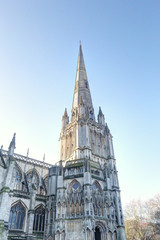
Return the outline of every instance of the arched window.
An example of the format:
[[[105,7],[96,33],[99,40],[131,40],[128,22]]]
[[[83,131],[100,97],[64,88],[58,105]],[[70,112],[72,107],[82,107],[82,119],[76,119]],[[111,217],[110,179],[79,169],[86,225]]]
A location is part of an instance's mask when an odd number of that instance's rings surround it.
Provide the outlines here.
[[[22,230],[24,225],[25,211],[26,213],[24,206],[20,203],[22,202],[18,202],[18,203],[12,206],[10,212],[9,222],[8,227],[9,225],[9,229]]]
[[[27,173],[27,180],[29,187],[33,184],[35,185],[36,189],[38,189],[39,183],[39,177],[35,169],[32,170]]]
[[[95,229],[95,240],[101,240],[101,233],[99,228],[97,226]]]
[[[93,190],[97,191],[102,192],[102,190],[101,186],[98,181],[95,181],[92,185]]]
[[[40,205],[35,211],[34,218],[33,231],[42,232],[44,231],[44,226],[45,214],[45,210],[43,206],[44,205]]]
[[[69,187],[69,191],[72,191],[70,190],[74,191],[79,190],[81,187],[80,183],[76,180],[74,180],[70,183]]]

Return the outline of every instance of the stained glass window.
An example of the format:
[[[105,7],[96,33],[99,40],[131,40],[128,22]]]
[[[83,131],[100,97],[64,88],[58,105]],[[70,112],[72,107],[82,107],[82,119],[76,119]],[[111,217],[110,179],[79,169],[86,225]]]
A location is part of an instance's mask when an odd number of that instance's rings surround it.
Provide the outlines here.
[[[95,181],[92,185],[93,190],[96,190],[101,192],[102,190],[102,189],[99,183],[97,182],[99,181]]]
[[[79,184],[76,182],[75,182],[72,187],[75,191],[76,190],[79,188]]]
[[[81,187],[80,183],[76,180],[73,180],[70,184],[68,189],[70,193],[71,190],[71,192],[74,191],[75,191],[81,188]]]
[[[21,203],[20,202],[18,203],[13,206],[12,207],[10,211],[9,223],[8,227],[9,225],[9,229],[14,229],[18,230],[17,229],[21,230],[23,229],[25,214],[25,209]]]
[[[95,191],[97,188],[96,184],[93,184],[92,186]]]
[[[44,230],[45,213],[45,210],[43,206],[42,205],[35,210],[34,221],[33,229],[34,231],[43,232]]]

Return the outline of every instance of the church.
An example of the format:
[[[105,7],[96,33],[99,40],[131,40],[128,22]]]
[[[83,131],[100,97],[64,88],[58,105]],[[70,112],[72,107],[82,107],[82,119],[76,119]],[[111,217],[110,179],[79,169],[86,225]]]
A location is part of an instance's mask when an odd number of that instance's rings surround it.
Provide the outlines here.
[[[45,162],[45,158],[41,161],[29,157],[29,151],[26,156],[15,153],[16,143],[16,138],[15,133],[9,146],[8,150],[0,149],[0,239],[3,240],[126,240],[118,177],[111,133],[105,121],[104,115],[100,107],[96,121],[96,119],[83,56],[81,43],[80,43],[72,108],[70,120],[66,108],[62,117],[62,125],[60,135],[60,156],[58,164],[54,165]]]

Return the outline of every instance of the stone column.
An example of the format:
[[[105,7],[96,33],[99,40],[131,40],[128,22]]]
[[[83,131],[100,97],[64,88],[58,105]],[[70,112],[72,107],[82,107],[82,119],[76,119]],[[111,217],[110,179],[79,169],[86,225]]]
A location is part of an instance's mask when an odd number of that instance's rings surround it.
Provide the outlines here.
[[[29,240],[32,240],[33,238],[33,231],[34,215],[34,209],[35,205],[36,191],[34,190],[32,190],[30,194],[31,194],[30,197],[31,195],[30,202],[30,209],[28,211],[27,227],[27,233],[26,231],[27,238],[25,239]]]
[[[118,226],[118,236],[117,240],[126,240],[125,227],[123,226]]]
[[[0,239],[3,240],[7,240],[8,238],[8,223],[2,220],[0,220]]]

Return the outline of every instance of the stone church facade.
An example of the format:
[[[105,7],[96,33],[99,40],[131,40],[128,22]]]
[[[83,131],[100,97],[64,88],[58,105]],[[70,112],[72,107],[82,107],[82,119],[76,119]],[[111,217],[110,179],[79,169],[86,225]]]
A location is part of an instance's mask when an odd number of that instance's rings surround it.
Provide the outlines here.
[[[0,239],[5,240],[25,240],[41,239],[46,240],[126,240],[118,177],[111,134],[100,107],[97,120],[96,120],[83,56],[81,44],[80,44],[73,102],[70,121],[66,108],[62,120],[62,126],[60,136],[60,162],[56,165],[47,164],[44,160],[40,161],[30,158],[28,153],[24,156],[15,153],[15,133],[7,151],[0,149]]]

